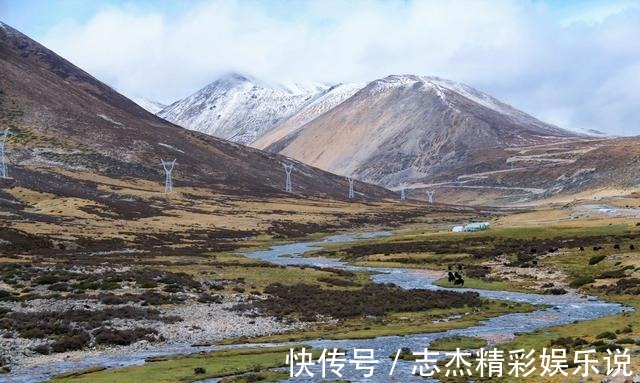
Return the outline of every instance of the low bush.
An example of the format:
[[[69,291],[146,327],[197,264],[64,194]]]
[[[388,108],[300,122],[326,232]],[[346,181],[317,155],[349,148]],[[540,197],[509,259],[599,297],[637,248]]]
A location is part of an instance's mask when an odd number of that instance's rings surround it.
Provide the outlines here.
[[[614,286],[610,286],[607,288],[607,292],[613,294],[621,294],[636,295],[640,294],[640,278],[624,278],[618,280]]]
[[[592,256],[589,260],[589,265],[595,265],[599,263],[605,259],[606,257],[606,255],[595,255],[597,256]]]
[[[570,282],[569,286],[573,288],[578,288],[591,283],[595,282],[594,278],[589,276],[581,276],[571,281],[573,282]]]
[[[599,352],[604,353],[608,351],[614,352],[617,350],[624,350],[624,346],[617,344],[606,344],[595,347],[596,352]]]
[[[612,340],[617,338],[617,336],[614,332],[608,331],[606,331],[601,333],[596,336],[596,339],[612,339]]]
[[[563,288],[551,288],[546,290],[545,289],[545,294],[552,295],[562,295],[567,294],[567,290],[566,290]]]
[[[359,286],[359,284],[355,282],[346,279],[327,277],[321,277],[317,278],[318,281],[324,283],[334,286],[345,287],[352,287]]]
[[[138,327],[132,330],[127,329],[123,330],[105,327],[101,327],[94,332],[94,339],[96,344],[127,345],[137,342],[141,340],[153,341],[158,338],[158,333],[155,329]]]
[[[596,278],[600,279],[619,278],[624,278],[626,275],[624,270],[622,269],[618,269],[614,270],[609,270],[602,273]]]
[[[223,302],[223,300],[222,296],[203,293],[201,294],[200,294],[198,298],[198,302],[203,303],[214,303],[218,304]]]
[[[91,339],[89,333],[83,330],[75,330],[70,334],[62,337],[54,342],[50,345],[52,352],[63,352],[83,349],[83,348],[87,346]]]
[[[580,338],[566,337],[561,337],[552,340],[549,344],[549,347],[557,346],[568,349],[577,347],[589,344],[585,339]]]
[[[300,316],[304,320],[315,320],[319,316],[330,316],[336,318],[349,318],[363,315],[376,316],[381,316],[389,312],[422,311],[437,308],[443,308],[471,306],[481,306],[482,302],[478,294],[474,292],[461,293],[449,291],[405,290],[394,285],[376,284],[370,284],[360,289],[347,291],[335,290],[326,290],[316,285],[283,285],[279,283],[274,283],[266,287],[265,292],[271,296],[265,300],[256,301],[255,305],[264,312],[279,317],[294,315]]]

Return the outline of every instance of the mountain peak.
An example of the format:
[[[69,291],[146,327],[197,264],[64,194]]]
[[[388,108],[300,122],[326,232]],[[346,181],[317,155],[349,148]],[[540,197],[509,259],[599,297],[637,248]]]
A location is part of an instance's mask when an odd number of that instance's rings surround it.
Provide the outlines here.
[[[336,85],[312,81],[286,81],[280,82],[270,81],[266,81],[251,75],[245,73],[232,71],[224,74],[208,85],[209,88],[218,87],[232,88],[235,87],[252,87],[266,89],[295,95],[314,94],[327,90]]]
[[[229,72],[220,76],[204,88],[213,88],[218,87],[231,88],[238,87],[253,86],[268,87],[267,85],[253,77],[239,72]]]
[[[326,85],[318,83],[292,83],[288,84],[270,83],[240,72],[229,72],[195,93],[182,100],[176,102],[158,113],[162,117],[181,126],[247,145],[254,141],[266,131],[277,125],[330,88]]]

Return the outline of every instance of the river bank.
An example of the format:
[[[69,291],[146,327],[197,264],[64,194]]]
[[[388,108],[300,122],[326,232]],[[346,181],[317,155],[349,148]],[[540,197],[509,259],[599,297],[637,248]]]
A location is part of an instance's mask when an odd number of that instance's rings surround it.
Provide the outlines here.
[[[624,310],[622,306],[603,302],[570,294],[561,296],[539,295],[499,291],[476,291],[484,298],[504,300],[514,302],[548,305],[546,309],[523,313],[508,314],[489,319],[481,324],[467,328],[428,334],[418,334],[402,337],[392,336],[379,337],[374,339],[348,340],[314,340],[306,343],[317,348],[329,347],[338,347],[348,349],[355,347],[372,348],[378,352],[387,355],[396,349],[404,347],[419,349],[435,339],[459,335],[469,335],[491,340],[492,343],[502,342],[514,339],[516,334],[534,331],[545,327],[562,325],[577,321],[583,321],[616,314]],[[320,258],[316,259],[300,257],[306,252],[317,249],[318,243],[300,243],[277,246],[267,250],[254,252],[246,255],[252,258],[275,262],[279,264],[303,264],[308,266],[329,267],[337,267],[351,271],[356,270],[374,272],[373,281],[379,283],[393,283],[405,289],[418,288],[432,290],[443,289],[433,284],[439,276],[421,271],[411,270],[371,268],[361,268],[330,259]],[[415,378],[408,374],[402,376],[410,381]],[[336,241],[336,238],[330,238],[322,243]],[[388,361],[381,361],[382,368]],[[143,367],[130,367],[137,369]]]

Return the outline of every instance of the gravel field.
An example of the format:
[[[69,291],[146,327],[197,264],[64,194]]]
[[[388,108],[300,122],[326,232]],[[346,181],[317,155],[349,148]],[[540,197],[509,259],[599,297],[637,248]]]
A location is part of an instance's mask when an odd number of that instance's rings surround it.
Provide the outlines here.
[[[154,327],[164,339],[165,344],[204,344],[235,337],[268,335],[306,328],[309,323],[299,322],[284,322],[272,317],[259,316],[256,312],[239,312],[232,308],[248,298],[244,295],[238,294],[225,297],[223,303],[201,303],[190,301],[174,306],[155,307],[164,315],[181,317],[182,321],[171,323],[146,320],[125,320],[119,319],[109,322],[110,326],[121,329],[140,327]],[[92,355],[102,355],[112,353],[133,353],[146,350],[152,350],[158,344],[145,341],[137,342],[127,346],[112,346],[92,347],[87,350],[41,355],[31,351],[35,347],[47,342],[44,340],[0,336],[1,357],[10,361],[9,366],[28,366],[60,360],[71,360]],[[93,300],[34,300],[26,303],[3,302],[0,306],[21,312],[35,312],[64,311],[74,309],[99,310],[108,306]]]

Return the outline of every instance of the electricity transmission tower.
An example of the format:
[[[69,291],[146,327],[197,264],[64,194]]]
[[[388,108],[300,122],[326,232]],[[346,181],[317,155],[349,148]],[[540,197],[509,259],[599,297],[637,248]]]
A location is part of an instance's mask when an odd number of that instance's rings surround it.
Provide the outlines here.
[[[435,192],[436,191],[426,191],[428,197],[428,201],[431,205],[433,203],[433,199]]]
[[[291,175],[293,168],[293,164],[283,164],[283,165],[286,175],[285,191],[288,192],[292,192],[292,186]]]
[[[401,201],[405,201],[406,199],[406,192],[404,186],[400,191],[400,199]]]
[[[348,177],[349,185],[348,197],[349,199],[353,199],[354,197],[354,179],[350,177]]]
[[[174,168],[175,162],[176,164],[176,159],[170,162],[169,161],[165,161],[161,159],[161,163],[164,169],[165,173],[165,193],[169,193],[172,192],[172,172]]]
[[[8,167],[6,163],[5,148],[7,137],[9,133],[9,128],[6,128],[0,135],[0,177],[3,178],[8,178]]]

